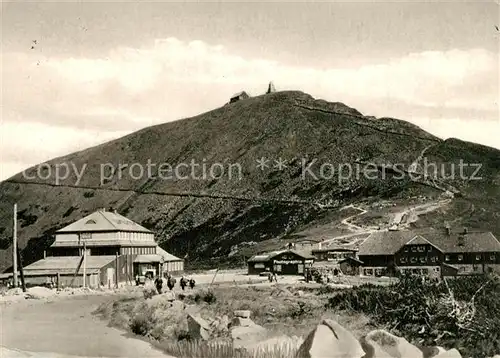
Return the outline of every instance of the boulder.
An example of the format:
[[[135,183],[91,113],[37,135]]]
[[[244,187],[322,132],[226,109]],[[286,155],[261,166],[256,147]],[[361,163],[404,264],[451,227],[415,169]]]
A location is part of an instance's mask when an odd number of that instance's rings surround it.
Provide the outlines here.
[[[237,310],[235,311],[234,312],[234,316],[237,317],[246,318],[250,318],[251,314],[251,311],[249,310]]]
[[[241,326],[235,327],[231,329],[231,337],[233,341],[233,346],[236,348],[246,348],[252,346],[261,341],[267,338],[268,333],[266,329],[260,325],[254,324],[255,325],[245,327]]]
[[[189,334],[191,338],[197,340],[197,339],[206,340],[210,339],[211,331],[210,326],[207,321],[199,316],[188,314],[187,323],[188,321],[188,328]]]
[[[433,358],[462,358],[461,354],[460,353],[457,349],[450,349],[452,350],[445,351],[440,353]]]
[[[374,330],[364,337],[361,341],[363,347],[366,352],[366,358],[380,358],[401,357],[424,358],[423,352],[418,348],[408,342],[406,339],[395,336],[384,330]]]
[[[56,294],[56,291],[44,287],[36,286],[35,287],[29,288],[25,294],[25,297],[29,299],[41,299],[53,296]]]
[[[297,351],[296,358],[321,358],[325,357],[334,358],[361,358],[365,354],[358,340],[348,331],[336,322],[329,319],[325,319],[316,327],[308,335]]]
[[[231,322],[231,327],[236,327],[240,326],[245,327],[249,327],[255,325],[255,323],[249,318],[234,317],[232,321]]]

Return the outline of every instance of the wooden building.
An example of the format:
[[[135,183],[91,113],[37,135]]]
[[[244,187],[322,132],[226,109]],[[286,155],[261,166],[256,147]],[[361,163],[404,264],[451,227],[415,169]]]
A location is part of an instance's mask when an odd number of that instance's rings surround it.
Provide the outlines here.
[[[470,232],[466,229],[459,231],[447,230],[429,230],[417,232],[407,231],[378,232],[370,235],[361,246],[359,250],[359,259],[364,262],[363,275],[393,275],[398,272],[425,274],[432,277],[439,277],[451,275],[471,275],[496,271],[500,273],[500,241],[490,232]]]
[[[116,285],[134,282],[136,276],[144,274],[146,270],[154,269],[156,275],[163,275],[165,271],[177,273],[184,270],[183,260],[172,255],[159,247],[154,239],[154,233],[138,224],[115,212],[99,210],[55,232],[55,239],[44,258],[24,268],[26,281],[35,284],[42,281],[54,281],[57,276],[60,282],[67,284],[71,283],[75,286],[83,285],[83,270],[85,266],[87,279],[85,283],[90,287]],[[85,251],[85,262],[82,260]]]
[[[247,92],[243,91],[237,93],[232,96],[231,97],[229,103],[233,103],[238,101],[250,98],[250,97]]]
[[[315,261],[327,261],[337,263],[342,260],[348,257],[355,258],[357,250],[352,248],[348,248],[339,246],[334,246],[330,247],[326,247],[311,250],[312,255],[315,257]]]
[[[268,272],[283,275],[303,275],[305,271],[305,268],[311,267],[314,261],[314,257],[310,255],[298,252],[294,250],[284,250],[280,251],[277,251],[256,255],[251,258],[247,261],[248,265],[248,275],[254,275]]]
[[[363,262],[355,258],[356,257],[347,256],[347,257],[343,259],[338,262],[340,270],[343,274],[347,275],[356,276],[360,275],[361,269]]]

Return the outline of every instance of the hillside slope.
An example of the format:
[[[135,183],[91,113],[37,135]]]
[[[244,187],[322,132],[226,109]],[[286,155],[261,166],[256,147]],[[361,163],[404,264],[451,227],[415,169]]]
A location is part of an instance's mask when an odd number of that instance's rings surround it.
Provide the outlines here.
[[[67,163],[84,172],[80,180],[73,174],[56,184],[54,177],[29,179],[19,174],[0,184],[0,216],[1,268],[9,267],[10,263],[12,204],[18,202],[20,225],[19,232],[20,246],[27,262],[37,259],[51,242],[53,231],[100,207],[111,207],[135,221],[155,231],[161,246],[182,257],[188,255],[189,262],[219,260],[226,260],[232,246],[241,242],[258,241],[279,237],[329,219],[340,206],[369,198],[400,200],[417,195],[437,197],[447,190],[455,191],[458,197],[448,211],[432,217],[431,224],[437,225],[442,217],[459,215],[461,206],[474,205],[474,213],[466,212],[468,222],[500,233],[498,225],[500,189],[500,151],[455,140],[443,141],[409,123],[397,119],[365,117],[356,110],[342,104],[317,100],[302,92],[288,91],[255,97],[216,109],[198,116],[147,128],[110,142],[49,161],[48,165]],[[423,155],[447,165],[460,160],[484,161],[482,170],[486,177],[480,184],[457,180],[430,181],[406,176],[401,180],[393,169],[394,165],[399,165],[406,170],[422,159]],[[164,171],[161,178],[157,177],[159,164],[168,163],[174,167],[180,163],[190,164],[192,160],[209,168],[214,163],[222,163],[226,173],[220,179],[202,178],[200,170],[186,179],[171,179]],[[350,166],[355,173],[349,178],[338,180],[338,167],[343,164]],[[111,175],[107,163],[130,165]],[[259,158],[269,159],[268,166],[263,171],[256,166]],[[278,169],[274,160],[286,159],[286,168]],[[36,177],[36,166],[26,172],[29,177]],[[190,169],[182,168],[180,175],[188,175]],[[367,169],[373,173],[367,179],[364,174]],[[147,172],[148,162],[156,165],[150,165],[151,176]],[[146,173],[140,176],[139,163]],[[319,178],[323,164],[323,179]],[[337,171],[332,176],[331,167]]]

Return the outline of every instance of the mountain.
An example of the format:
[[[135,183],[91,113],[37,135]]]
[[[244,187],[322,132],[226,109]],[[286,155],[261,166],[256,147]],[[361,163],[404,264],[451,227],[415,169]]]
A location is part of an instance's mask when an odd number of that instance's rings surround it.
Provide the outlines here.
[[[228,255],[237,244],[266,242],[337,220],[341,215],[338,209],[348,204],[384,200],[402,204],[417,196],[435,201],[444,195],[455,197],[443,210],[423,216],[415,225],[442,225],[444,220],[492,231],[500,237],[500,151],[455,139],[442,140],[405,121],[367,116],[341,103],[330,103],[297,91],[284,91],[245,99],[194,117],[149,127],[116,140],[43,163],[46,169],[37,166],[0,183],[0,269],[10,266],[12,227],[12,205],[17,202],[19,210],[19,240],[26,263],[39,258],[50,244],[55,230],[101,207],[110,207],[157,233],[157,239],[162,247],[181,257],[187,255],[189,264],[242,261],[242,257]],[[426,161],[439,165],[448,176],[443,178],[426,178],[422,176]],[[481,164],[479,180],[459,178],[460,170],[470,178],[476,167],[458,168],[461,160],[470,164]],[[72,172],[66,179],[55,182],[54,167],[67,163]],[[168,164],[173,167],[186,162],[177,179],[171,179]],[[354,171],[351,177],[339,180],[339,165],[345,176],[348,166]],[[221,163],[225,174],[218,178],[215,163]],[[263,170],[256,166],[261,158],[269,160]],[[193,175],[189,175],[191,162],[200,165]],[[80,178],[71,168],[84,169]],[[278,168],[280,157],[287,167]],[[201,177],[204,164],[207,176]],[[214,175],[210,175],[209,168],[215,168]],[[111,177],[111,165],[116,169]]]

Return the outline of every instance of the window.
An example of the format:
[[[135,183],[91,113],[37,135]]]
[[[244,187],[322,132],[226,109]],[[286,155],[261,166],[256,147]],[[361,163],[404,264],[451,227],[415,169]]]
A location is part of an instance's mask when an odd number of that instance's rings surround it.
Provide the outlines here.
[[[431,252],[432,250],[432,246],[429,246],[428,248],[428,252]]]
[[[84,224],[96,224],[96,221],[91,219],[85,222],[87,223]]]
[[[450,261],[450,256],[449,255],[445,255],[445,261]]]
[[[416,257],[411,257],[410,260],[411,263],[416,263],[417,261]]]
[[[407,261],[406,257],[401,257],[400,260],[401,263],[406,263]]]
[[[461,254],[460,253],[457,257],[458,261],[463,261],[463,255]]]
[[[253,266],[257,269],[261,269],[265,268],[265,267],[264,263],[257,263]]]
[[[435,273],[436,272],[439,272],[441,270],[439,269],[441,268],[438,267],[434,268]]]
[[[412,246],[411,250],[412,252],[416,252],[416,247],[414,246]]]
[[[481,256],[482,255],[478,254],[476,256],[476,261],[480,261],[481,260]]]
[[[425,247],[423,246],[419,246],[418,248],[418,252],[424,252],[425,251]]]
[[[437,261],[437,257],[432,257],[431,260],[431,262],[436,263]]]
[[[495,261],[496,259],[496,258],[495,254],[490,254],[490,261]]]
[[[408,252],[409,248],[408,247],[404,247],[404,252]]]
[[[276,272],[281,272],[281,265],[275,265],[274,268]]]
[[[420,260],[418,260],[422,263],[426,263],[427,261],[427,257],[420,257]]]
[[[374,275],[373,274],[373,269],[365,269],[365,275],[370,276]]]

